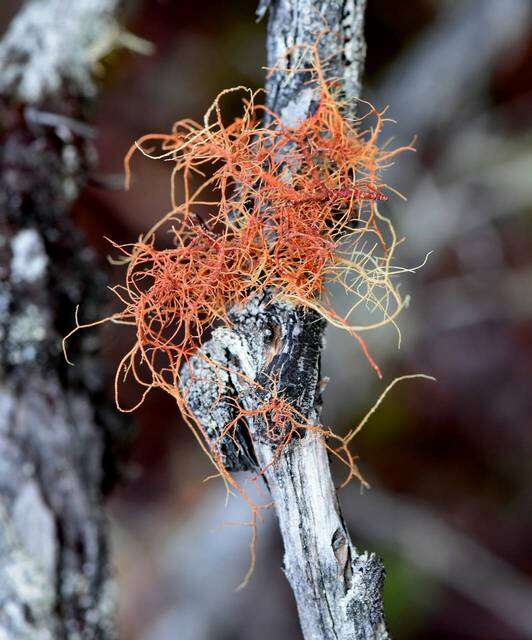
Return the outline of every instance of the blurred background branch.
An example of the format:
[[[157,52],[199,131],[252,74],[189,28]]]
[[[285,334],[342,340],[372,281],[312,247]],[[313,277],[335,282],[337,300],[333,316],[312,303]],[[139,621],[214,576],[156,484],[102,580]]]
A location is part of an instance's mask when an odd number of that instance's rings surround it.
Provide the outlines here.
[[[0,227],[2,238],[0,250],[0,329],[2,340],[0,363],[0,636],[12,639],[98,638],[102,640],[115,637],[114,596],[110,572],[106,525],[102,510],[103,491],[111,480],[112,468],[104,469],[114,419],[106,420],[103,394],[104,366],[98,358],[98,339],[87,335],[73,341],[71,356],[78,366],[68,370],[59,343],[73,321],[73,307],[83,305],[82,313],[95,318],[101,311],[103,278],[94,255],[70,218],[70,208],[85,183],[95,160],[91,129],[85,122],[88,107],[97,94],[93,76],[97,64],[116,44],[118,0],[89,0],[31,0],[20,9],[0,43]]]

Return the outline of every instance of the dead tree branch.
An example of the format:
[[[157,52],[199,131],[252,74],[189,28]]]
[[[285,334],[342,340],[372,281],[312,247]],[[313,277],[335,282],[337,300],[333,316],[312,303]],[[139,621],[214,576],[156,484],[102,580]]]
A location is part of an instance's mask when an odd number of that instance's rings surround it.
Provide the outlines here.
[[[246,441],[246,429],[237,435],[238,449],[232,440],[222,447],[228,468],[262,468],[274,501],[285,546],[285,570],[295,595],[305,640],[383,640],[388,637],[383,616],[381,590],[384,573],[381,563],[373,554],[358,551],[352,543],[342,518],[331,476],[325,442],[321,436],[307,434],[293,440],[277,457],[277,445],[268,440],[261,420],[247,419],[253,443]],[[233,309],[230,328],[218,328],[202,350],[218,367],[206,364],[206,358],[196,358],[194,365],[194,380],[190,380],[185,371],[183,384],[187,385],[189,405],[207,433],[219,433],[231,417],[231,403],[217,402],[219,397],[232,397],[249,410],[257,409],[260,400],[242,381],[241,373],[263,385],[274,376],[283,395],[310,422],[318,425],[320,409],[320,364],[324,324],[314,311],[272,301],[266,296],[241,309]],[[328,61],[327,74],[340,80],[346,97],[358,97],[365,52],[363,33],[364,0],[325,1],[309,0],[275,0],[260,2],[259,18],[269,9],[268,42],[268,63],[271,68],[279,63],[302,70],[310,63],[308,51],[293,46],[315,43],[318,33],[324,33],[320,41],[319,58]],[[310,73],[274,72],[267,81],[267,103],[288,125],[310,116],[320,100],[318,89],[308,83]]]

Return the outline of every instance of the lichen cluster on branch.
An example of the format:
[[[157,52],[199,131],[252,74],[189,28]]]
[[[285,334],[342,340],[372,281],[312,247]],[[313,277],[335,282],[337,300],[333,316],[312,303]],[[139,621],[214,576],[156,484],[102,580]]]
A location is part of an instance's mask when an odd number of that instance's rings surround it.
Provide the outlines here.
[[[120,246],[127,268],[125,284],[113,288],[124,308],[109,319],[116,322],[135,326],[136,340],[117,370],[116,392],[123,377],[130,373],[144,389],[140,402],[153,387],[160,387],[172,395],[203,446],[226,479],[218,443],[250,417],[243,407],[236,407],[236,419],[221,428],[219,439],[213,443],[187,406],[187,387],[182,384],[184,367],[188,383],[195,380],[190,358],[202,356],[200,347],[215,326],[230,324],[229,309],[247,304],[254,296],[267,293],[273,301],[280,300],[312,308],[333,324],[348,331],[360,345],[371,366],[381,375],[360,333],[392,323],[404,304],[395,286],[394,277],[402,270],[392,264],[397,240],[392,224],[379,211],[378,202],[387,199],[388,188],[382,181],[382,171],[402,149],[386,150],[377,144],[385,119],[383,113],[364,103],[365,115],[348,119],[338,83],[327,79],[319,62],[309,74],[311,83],[319,88],[320,99],[312,115],[288,126],[274,113],[258,103],[258,93],[240,86],[220,93],[206,113],[202,124],[187,119],[177,122],[169,134],[148,134],[136,142],[125,158],[127,186],[131,180],[130,163],[135,152],[173,162],[171,211],[133,246]],[[273,379],[260,411],[279,450],[303,430],[326,430],[309,422],[284,400]],[[347,315],[341,316],[334,308],[325,290],[329,283],[339,283],[354,301]],[[227,125],[224,121],[221,104],[225,95],[242,92],[242,115]],[[361,305],[379,315],[375,322],[362,326],[352,324],[351,317]],[[326,434],[341,441],[335,452],[345,461],[352,474],[357,474],[353,459],[341,439],[327,430]],[[162,231],[171,236],[172,248],[157,248]],[[180,203],[177,197],[179,179],[184,197]]]

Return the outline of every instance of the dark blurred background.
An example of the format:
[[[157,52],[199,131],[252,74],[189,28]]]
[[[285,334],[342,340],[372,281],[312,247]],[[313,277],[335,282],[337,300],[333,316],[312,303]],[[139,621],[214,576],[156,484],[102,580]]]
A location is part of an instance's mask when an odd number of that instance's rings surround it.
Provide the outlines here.
[[[413,298],[400,321],[404,336],[400,351],[392,330],[372,334],[368,341],[388,381],[400,374],[423,372],[437,377],[437,383],[410,380],[395,388],[354,443],[362,471],[373,487],[363,493],[355,483],[341,491],[341,501],[356,543],[383,556],[388,574],[384,598],[391,632],[397,640],[456,639],[511,640],[532,637],[532,491],[532,3],[526,0],[368,0],[366,31],[368,50],[363,96],[397,120],[384,135],[404,144],[417,134],[417,153],[402,156],[385,179],[408,197],[385,202],[385,209],[407,240],[400,250],[401,265],[416,266],[432,251],[424,269],[403,279],[403,290]],[[181,425],[172,400],[155,391],[131,418],[132,439],[124,459],[124,478],[110,502],[118,580],[122,637],[132,640],[233,640],[300,637],[293,600],[281,568],[282,549],[272,514],[260,525],[257,568],[247,589],[235,592],[248,564],[250,532],[245,526],[223,526],[226,522],[247,520],[246,508],[233,499],[226,507],[222,483],[202,481],[212,470],[190,433]],[[183,2],[138,0],[127,25],[131,32],[155,44],[149,57],[121,51],[107,58],[104,92],[94,116],[100,165],[75,208],[75,216],[104,260],[111,249],[104,235],[122,244],[135,239],[169,208],[169,164],[136,157],[132,191],[118,189],[124,154],[135,139],[148,132],[168,131],[175,119],[200,117],[219,89],[240,84],[262,86],[266,23],[255,23],[254,2]],[[324,421],[342,433],[360,420],[382,390],[357,348],[340,332],[329,330],[324,368],[331,380],[325,393]],[[125,329],[110,327],[105,330],[110,389],[113,369],[132,338]],[[1,0],[0,31],[4,29],[21,2]],[[108,266],[110,284],[121,280],[120,268]],[[125,399],[134,403],[138,389],[126,388]]]

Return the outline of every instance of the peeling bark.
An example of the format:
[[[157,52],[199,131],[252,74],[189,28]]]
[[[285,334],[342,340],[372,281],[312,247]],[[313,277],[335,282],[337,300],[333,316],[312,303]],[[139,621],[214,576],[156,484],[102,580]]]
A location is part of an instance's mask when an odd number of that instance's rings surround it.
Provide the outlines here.
[[[91,129],[84,121],[86,110],[96,91],[92,76],[95,62],[108,50],[116,25],[114,15],[120,3],[116,0],[34,0],[24,5],[0,44],[0,387],[0,636],[11,639],[109,639],[115,637],[112,586],[102,502],[105,482],[104,463],[112,425],[106,418],[102,386],[102,365],[97,356],[98,340],[88,334],[73,341],[72,356],[78,366],[67,368],[61,352],[61,338],[73,324],[73,309],[80,303],[88,317],[96,317],[104,280],[93,255],[67,215],[82,186],[95,157],[90,141]]]

